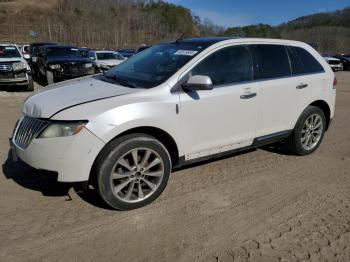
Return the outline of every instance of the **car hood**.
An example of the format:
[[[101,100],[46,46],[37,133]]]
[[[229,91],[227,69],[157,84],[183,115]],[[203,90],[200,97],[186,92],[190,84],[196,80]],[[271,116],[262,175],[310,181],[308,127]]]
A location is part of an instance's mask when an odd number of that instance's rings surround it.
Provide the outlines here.
[[[35,92],[25,100],[22,112],[26,115],[39,118],[50,118],[58,112],[59,112],[77,105],[108,98],[142,91],[144,89],[138,89],[126,87],[102,81],[99,75],[91,76],[67,81],[52,85]]]
[[[123,60],[111,59],[109,60],[98,60],[96,63],[100,65],[116,66],[117,65],[121,63],[122,61],[123,63]]]
[[[54,63],[58,64],[67,63],[75,62],[82,63],[92,63],[89,59],[81,57],[52,57],[47,59],[47,63],[53,64]]]

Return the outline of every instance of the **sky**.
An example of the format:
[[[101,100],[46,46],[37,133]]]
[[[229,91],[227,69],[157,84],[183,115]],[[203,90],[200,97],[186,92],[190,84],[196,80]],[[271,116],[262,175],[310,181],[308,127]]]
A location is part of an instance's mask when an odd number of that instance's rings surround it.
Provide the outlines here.
[[[273,25],[277,25],[294,19],[298,17],[315,13],[332,11],[346,7],[350,7],[350,0],[259,0],[204,0],[168,0],[168,2],[184,6],[192,10],[193,13],[203,19],[206,18],[210,19],[214,23],[225,27],[240,26],[261,23]]]

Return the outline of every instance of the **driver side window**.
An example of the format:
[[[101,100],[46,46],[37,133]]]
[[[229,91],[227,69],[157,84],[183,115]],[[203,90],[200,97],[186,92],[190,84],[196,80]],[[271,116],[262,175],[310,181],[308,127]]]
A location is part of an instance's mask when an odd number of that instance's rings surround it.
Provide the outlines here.
[[[202,75],[210,77],[214,86],[233,84],[252,80],[253,76],[253,70],[251,55],[246,46],[232,46],[220,50],[212,54],[199,63],[191,72],[191,76],[198,75]]]

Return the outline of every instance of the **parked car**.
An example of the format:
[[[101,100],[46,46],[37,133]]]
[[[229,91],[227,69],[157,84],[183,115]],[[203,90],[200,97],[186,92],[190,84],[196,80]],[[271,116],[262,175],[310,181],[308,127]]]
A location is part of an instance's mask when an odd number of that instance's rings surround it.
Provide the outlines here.
[[[41,46],[50,45],[56,45],[58,44],[47,42],[34,42],[36,43],[31,43],[29,49],[30,63],[29,63],[31,67],[33,74],[33,75],[37,75],[38,74],[37,59],[39,49]]]
[[[11,144],[13,154],[35,168],[54,171],[59,181],[66,182],[84,181],[92,185],[108,205],[119,210],[127,210],[141,207],[155,200],[165,188],[172,168],[284,140],[289,149],[297,155],[309,155],[318,148],[334,116],[336,81],[334,74],[324,59],[309,45],[297,41],[263,39],[199,38],[160,44],[146,50],[103,74],[57,84],[28,98],[23,105],[23,115],[15,128]]]
[[[37,61],[38,71],[40,75],[46,79],[48,84],[52,84],[56,82],[56,81],[70,79],[95,74],[97,71],[95,64],[87,58],[82,57],[77,47],[72,46],[60,45],[49,45],[40,47]]]
[[[111,51],[91,51],[89,52],[88,52],[87,56],[90,60],[94,61],[96,65],[99,69],[102,72],[108,70],[113,67],[118,65],[126,60],[122,55],[117,52]]]
[[[350,68],[350,54],[344,54],[342,55],[338,55],[334,57],[338,59],[341,61],[341,62],[343,66],[343,70],[349,70]]]
[[[17,46],[13,43],[0,43],[0,86],[12,86],[17,87],[19,86],[23,88],[28,91],[34,91],[34,86],[32,78],[31,71],[30,67]]]
[[[343,69],[343,65],[340,60],[341,59],[334,58],[336,57],[327,56],[323,56],[323,57],[332,69],[334,71],[342,71]]]
[[[117,49],[117,52],[124,56],[124,57],[128,59],[129,58],[135,55],[136,53],[137,52],[133,49]]]
[[[22,45],[21,47],[21,51],[24,58],[28,61],[30,60],[30,51],[29,53],[30,46],[28,45]]]

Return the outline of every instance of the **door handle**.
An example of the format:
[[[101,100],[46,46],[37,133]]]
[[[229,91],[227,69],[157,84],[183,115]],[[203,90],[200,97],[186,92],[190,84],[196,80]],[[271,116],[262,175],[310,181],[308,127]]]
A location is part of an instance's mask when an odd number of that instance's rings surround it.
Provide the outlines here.
[[[298,85],[297,84],[296,89],[302,89],[308,87],[308,84],[302,84],[304,83]]]
[[[250,99],[255,97],[256,95],[257,97],[257,93],[246,93],[248,94],[244,94],[239,97],[242,99]]]

